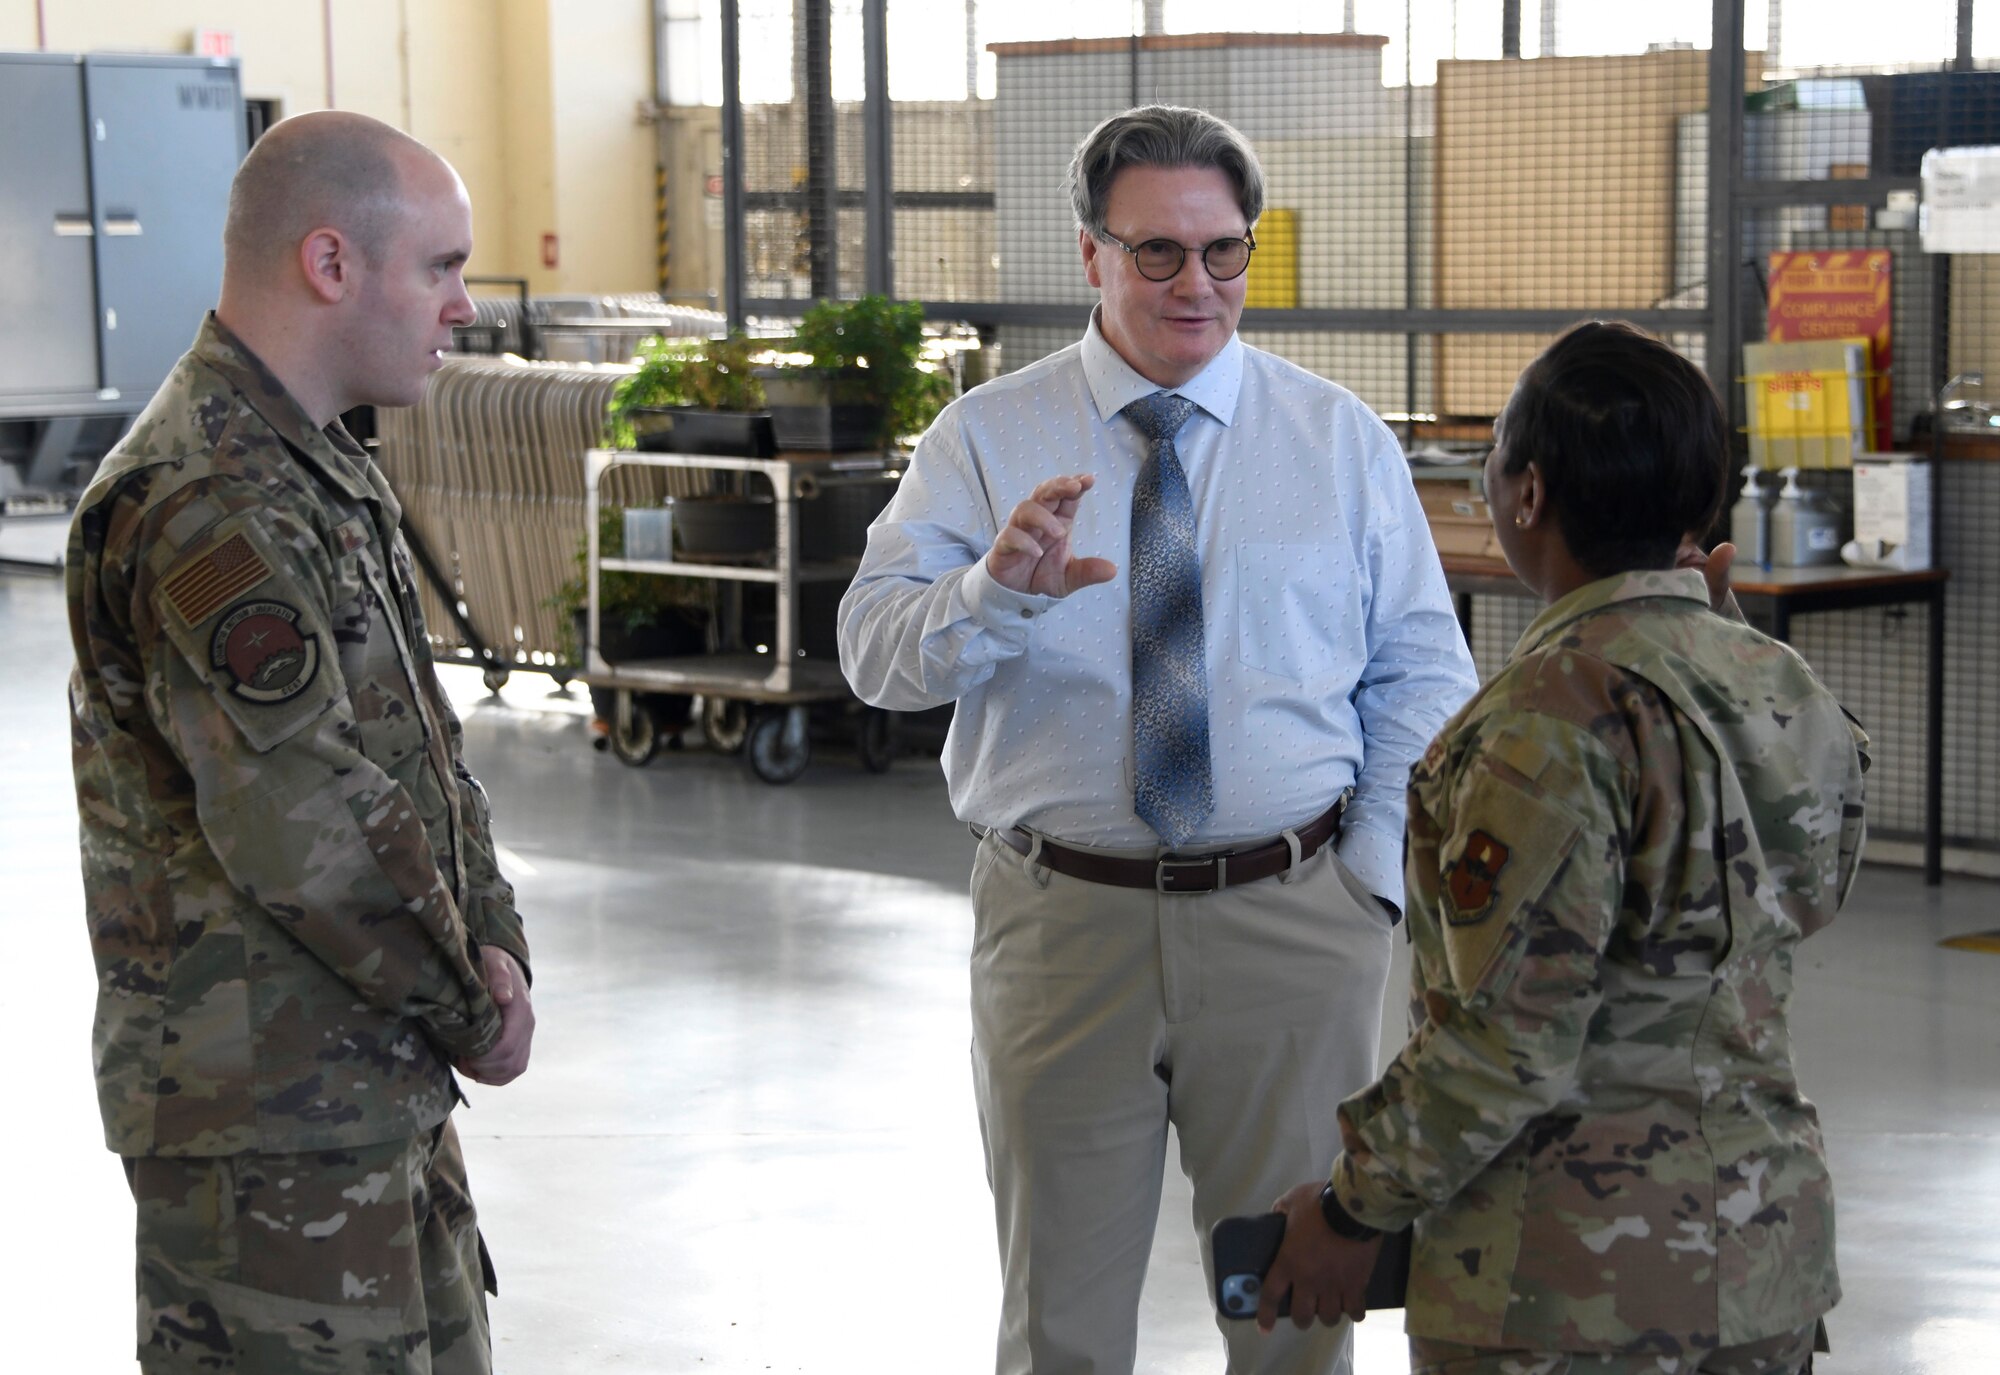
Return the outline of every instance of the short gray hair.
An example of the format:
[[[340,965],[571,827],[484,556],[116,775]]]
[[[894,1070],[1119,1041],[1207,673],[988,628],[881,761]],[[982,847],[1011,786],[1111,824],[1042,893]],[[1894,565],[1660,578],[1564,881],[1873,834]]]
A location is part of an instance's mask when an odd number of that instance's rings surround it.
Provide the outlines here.
[[[1078,225],[1096,237],[1105,233],[1106,205],[1112,184],[1122,170],[1135,166],[1217,168],[1230,178],[1247,225],[1254,225],[1264,207],[1264,179],[1258,157],[1246,138],[1229,123],[1198,109],[1167,105],[1137,106],[1103,121],[1077,146],[1065,179]]]

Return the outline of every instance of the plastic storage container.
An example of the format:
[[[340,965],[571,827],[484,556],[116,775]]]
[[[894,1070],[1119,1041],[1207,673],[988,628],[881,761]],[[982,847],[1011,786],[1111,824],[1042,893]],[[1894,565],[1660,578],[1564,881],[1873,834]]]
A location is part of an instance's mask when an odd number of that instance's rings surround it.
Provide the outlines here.
[[[623,556],[628,559],[670,561],[673,557],[672,534],[673,510],[663,507],[630,507],[623,512]]]

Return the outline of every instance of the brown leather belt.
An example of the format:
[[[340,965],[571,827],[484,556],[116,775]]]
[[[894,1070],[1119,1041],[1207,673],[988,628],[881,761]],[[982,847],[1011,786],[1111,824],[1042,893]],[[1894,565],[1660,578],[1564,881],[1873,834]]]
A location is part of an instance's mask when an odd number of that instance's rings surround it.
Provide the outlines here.
[[[1032,835],[1017,828],[985,832],[998,841],[1054,871],[1083,881],[1130,888],[1152,889],[1169,894],[1201,894],[1239,886],[1284,873],[1296,863],[1302,863],[1338,837],[1351,789],[1323,814],[1294,831],[1298,841],[1297,853],[1285,836],[1244,848],[1193,856],[1164,855],[1155,859],[1117,856],[1071,847],[1043,838],[1038,852]]]

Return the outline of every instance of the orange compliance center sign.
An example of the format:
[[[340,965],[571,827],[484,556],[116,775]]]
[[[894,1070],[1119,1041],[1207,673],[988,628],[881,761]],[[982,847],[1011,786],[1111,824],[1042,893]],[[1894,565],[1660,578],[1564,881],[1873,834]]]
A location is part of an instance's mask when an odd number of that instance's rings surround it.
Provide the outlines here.
[[[1866,339],[1870,348],[1869,370],[1875,423],[1874,448],[1887,451],[1892,441],[1891,369],[1891,254],[1887,249],[1845,252],[1775,252],[1769,256],[1767,339],[1772,342],[1836,339]]]

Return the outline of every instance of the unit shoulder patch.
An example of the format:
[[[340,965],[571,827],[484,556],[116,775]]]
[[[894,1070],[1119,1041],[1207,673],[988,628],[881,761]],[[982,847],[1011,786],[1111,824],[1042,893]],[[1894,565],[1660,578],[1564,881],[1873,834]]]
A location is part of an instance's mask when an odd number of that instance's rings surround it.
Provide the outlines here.
[[[1451,902],[1448,919],[1454,925],[1476,924],[1492,914],[1496,883],[1512,858],[1510,848],[1482,829],[1472,831],[1459,858],[1447,875],[1447,885]]]
[[[1456,824],[1450,824],[1437,852],[1439,935],[1451,984],[1468,1006],[1480,1005],[1501,994],[1512,978],[1526,944],[1528,928],[1583,831],[1582,819],[1562,801],[1516,784],[1513,769],[1481,760],[1460,777],[1451,802]]]
[[[246,701],[267,705],[288,701],[309,687],[318,670],[320,651],[317,634],[301,630],[299,609],[278,600],[246,600],[231,608],[218,622],[210,640],[209,665],[228,683],[230,693]]]

